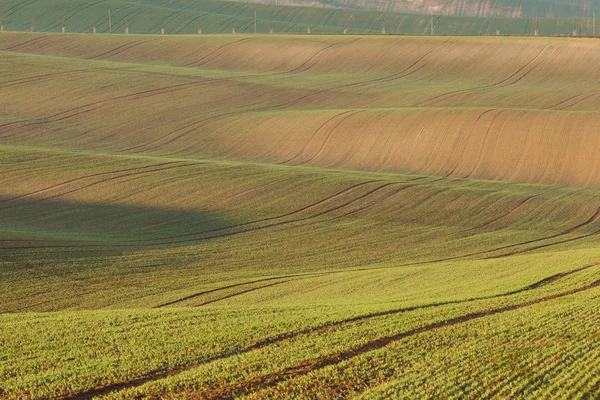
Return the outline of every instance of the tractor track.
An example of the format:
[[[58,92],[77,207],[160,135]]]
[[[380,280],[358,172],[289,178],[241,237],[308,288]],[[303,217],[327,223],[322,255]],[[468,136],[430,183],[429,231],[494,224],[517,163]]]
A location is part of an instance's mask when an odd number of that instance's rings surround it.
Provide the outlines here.
[[[464,177],[466,179],[470,177],[480,164],[483,157],[483,155],[488,138],[494,124],[498,117],[502,115],[505,110],[501,110],[495,114],[492,118],[488,127],[485,133],[480,147],[477,153],[475,163],[471,169]]]
[[[391,81],[400,79],[410,75],[418,71],[426,66],[427,62],[424,64],[411,71],[410,70],[417,65],[436,50],[440,48],[445,44],[451,40],[448,39],[420,57],[414,62],[399,72],[383,77],[371,79],[353,83],[335,86],[330,88],[311,93],[291,101],[283,104],[283,107],[295,104],[300,101],[332,91],[341,89],[345,89],[365,86],[371,84],[385,83]]]
[[[15,49],[25,46],[26,47],[46,41],[51,38],[48,36],[42,36],[27,40],[24,42],[14,45],[10,47],[1,49],[3,51],[15,51]]]
[[[218,298],[206,301],[194,306],[196,307],[200,307],[208,305],[224,300],[235,297],[262,289],[271,287],[275,286],[292,281],[293,280],[283,280],[252,288],[247,289]]]
[[[549,58],[554,52],[553,52],[519,77],[513,82],[507,82],[511,79],[518,75],[522,71],[537,60],[551,45],[547,45],[533,58],[508,77],[495,83],[472,88],[452,91],[437,95],[416,104],[415,107],[421,107],[435,101],[442,99],[446,100],[457,95],[471,92],[505,87],[517,83],[525,77],[538,66]]]
[[[228,77],[223,79],[184,83],[175,85],[166,86],[111,98],[90,103],[67,110],[45,117],[29,120],[16,121],[0,125],[0,128],[17,125],[18,126],[3,130],[0,134],[5,138],[9,136],[7,134],[17,129],[21,129],[39,125],[43,125],[63,121],[90,112],[95,111],[104,106],[118,104],[126,100],[148,98],[154,96],[177,92],[183,90],[229,81]],[[129,149],[145,146],[141,145]]]
[[[239,230],[238,231],[221,233],[214,235],[197,238],[192,238],[184,239],[184,237],[197,236],[212,232],[208,231],[197,232],[170,238],[158,238],[145,240],[127,241],[122,241],[117,244],[109,244],[91,243],[55,245],[34,246],[2,247],[2,250],[32,250],[36,249],[71,248],[79,249],[86,248],[119,248],[144,247],[151,247],[189,243],[187,244],[199,243],[208,240],[223,238],[256,231],[282,226],[314,219],[332,213],[348,206],[384,188],[397,183],[384,183],[369,191],[340,205],[328,209],[309,216],[285,221],[276,222],[262,226]],[[212,230],[214,232],[237,228],[243,225],[249,225],[257,222],[255,221]],[[289,214],[296,214],[303,210],[314,207],[311,205],[295,211]],[[281,217],[272,217],[271,219],[283,218]],[[175,238],[180,240],[166,240]]]
[[[305,152],[307,148],[311,145],[321,130],[325,129],[325,126],[338,117],[348,113],[352,111],[344,111],[333,116],[328,119],[318,127],[315,131],[311,136],[309,140],[297,154],[291,158],[285,161],[278,163],[279,164],[286,164],[296,159]]]
[[[239,234],[266,229],[314,219],[331,213],[346,207],[384,188],[397,183],[385,183],[365,193],[342,204],[314,214],[305,217],[289,220],[271,223],[264,226],[253,227],[233,232],[229,232],[200,238],[192,238],[175,242],[167,242],[159,243],[158,245],[195,242],[218,238],[233,236]],[[241,228],[246,226],[263,222],[275,221],[313,208],[324,204],[343,195],[352,191],[361,186],[378,181],[371,181],[358,184],[353,186],[325,199],[289,213],[280,216],[261,219],[240,224],[199,232],[169,237],[163,237],[145,241],[150,242],[162,241],[170,239],[182,239],[186,237],[202,235],[208,233],[220,232],[226,230]],[[120,243],[133,243],[131,242],[123,241]],[[134,241],[138,244],[143,241]]]
[[[529,196],[522,199],[518,201],[512,206],[504,213],[499,216],[487,221],[484,223],[468,230],[468,231],[472,231],[481,229],[509,216],[518,210],[519,208],[532,199],[537,197],[540,195],[532,195],[534,196]]]
[[[589,219],[582,223],[555,234],[539,238],[516,243],[481,251],[445,258],[426,261],[412,262],[400,265],[403,266],[410,266],[459,260],[470,257],[492,253],[517,247],[553,239],[573,233],[583,228],[591,225],[600,218],[600,209]],[[497,259],[519,254],[525,253],[542,248],[550,247],[579,240],[600,234],[600,230],[587,234],[578,236],[574,238],[570,238],[556,242],[541,245],[492,256],[485,257],[482,259]],[[463,232],[468,232],[473,229],[470,229]]]
[[[291,70],[285,73],[300,73],[305,72],[310,69],[314,66],[334,48],[340,45],[345,44],[349,44],[357,41],[361,39],[361,38],[342,40],[332,44],[318,51],[312,56],[310,57],[299,66]],[[324,56],[316,60],[311,64],[309,63],[320,55]]]
[[[517,310],[589,290],[600,286],[600,279],[588,285],[546,297],[508,306],[467,314],[447,320],[429,324],[418,328],[397,334],[376,339],[348,350],[339,352],[319,358],[307,360],[273,374],[261,376],[235,385],[216,387],[197,394],[198,397],[206,399],[228,399],[249,394],[264,389],[272,387],[286,380],[304,376],[314,371],[354,358],[363,354],[383,348],[393,343],[409,337],[447,327],[465,323],[490,316]]]
[[[92,178],[108,175],[119,173],[127,172],[136,171],[144,169],[158,167],[162,167],[167,165],[178,164],[182,163],[184,161],[175,161],[173,162],[169,162],[150,165],[139,167],[118,170],[99,173],[91,174],[75,178],[40,189],[8,199],[0,200],[0,204],[20,199],[42,193],[60,187],[76,182],[87,179]]]
[[[346,85],[343,85],[306,95],[291,101],[272,106],[266,106],[243,111],[233,111],[201,119],[151,141],[146,143],[124,149],[124,152],[134,150],[138,152],[150,150],[173,142],[189,134],[199,128],[216,120],[236,114],[270,110],[275,110],[283,108],[309,97],[314,96],[326,91],[335,90],[340,88],[349,87],[371,83],[386,82],[388,80],[399,79],[407,75],[401,75],[415,66],[433,52],[447,43],[450,39],[446,40],[422,56],[412,64],[400,72],[389,76]],[[199,82],[194,82],[149,90],[132,94],[126,95],[91,103],[68,110],[57,114],[31,121],[19,121],[0,125],[0,128],[12,125],[21,124],[20,128],[26,128],[32,126],[61,121],[95,110],[95,106],[113,103],[117,100],[124,100],[147,94],[161,94],[171,92],[171,89],[221,82],[230,78],[225,78],[221,80],[214,80]],[[114,55],[114,51],[124,51],[123,47],[133,44],[128,43],[97,56]],[[156,144],[161,141],[185,129],[190,129],[185,132],[161,144]],[[87,109],[72,115],[67,114],[83,109]],[[2,132],[5,138],[11,130]],[[147,150],[147,146],[156,145]],[[237,80],[241,77],[235,77]],[[407,73],[410,74],[417,71]]]
[[[471,143],[476,131],[477,126],[480,120],[487,114],[491,112],[495,111],[495,109],[489,109],[480,113],[473,125],[469,134],[466,139],[465,145],[457,162],[455,166],[448,174],[443,177],[447,178],[454,175],[456,171],[460,169],[460,168],[464,163],[469,148],[469,144]]]
[[[245,41],[251,40],[251,38],[244,38],[226,44],[219,47],[208,54],[197,60],[184,65],[184,67],[197,66],[203,65],[208,62],[222,54],[230,47]],[[212,56],[215,56],[207,60],[205,59]],[[219,53],[215,55],[218,51]]]
[[[279,280],[283,279],[303,275],[289,275],[287,276],[273,277],[261,279],[245,282],[233,284],[213,289],[211,289],[196,293],[171,301],[152,307],[154,308],[162,308],[187,301],[192,299],[216,292],[234,288],[242,286],[245,286],[257,283]]]
[[[399,340],[418,334],[466,322],[485,317],[515,310],[546,302],[592,289],[600,286],[600,279],[589,284],[567,291],[511,305],[467,314],[444,321],[437,322],[397,334],[376,339],[342,352],[338,352],[325,357],[304,361],[279,373],[261,377],[235,385],[211,388],[207,391],[197,394],[197,398],[218,399],[228,399],[272,386],[286,379],[300,376],[329,365],[334,365],[346,360],[368,352],[379,349]],[[80,399],[87,399],[117,391],[135,388],[149,382],[156,381],[194,369],[208,363],[258,350],[274,344],[316,334],[324,333],[329,330],[379,317],[447,305],[505,297],[537,289],[559,280],[565,277],[596,266],[600,264],[596,262],[564,273],[552,275],[537,282],[517,290],[501,294],[469,299],[435,303],[378,312],[352,317],[339,321],[335,321],[293,332],[289,332],[266,338],[252,344],[243,349],[213,356],[196,364],[151,373],[147,375],[124,382],[117,383],[62,397],[63,400]]]
[[[400,188],[395,189],[384,195],[370,202],[365,205],[360,207],[357,209],[346,213],[332,219],[333,220],[340,219],[359,212],[363,211],[372,207],[380,204],[389,198],[394,196],[399,193],[418,185],[408,185]]]
[[[344,116],[341,120],[336,123],[325,137],[318,150],[315,154],[306,159],[302,161],[299,165],[302,165],[310,162],[320,155],[329,141],[335,131],[342,123],[355,115],[365,111],[366,110],[357,110],[359,111],[354,111]]]
[[[42,81],[58,77],[71,76],[77,76],[87,72],[94,72],[94,69],[80,69],[66,72],[46,74],[12,80],[0,82],[0,88],[4,88]]]

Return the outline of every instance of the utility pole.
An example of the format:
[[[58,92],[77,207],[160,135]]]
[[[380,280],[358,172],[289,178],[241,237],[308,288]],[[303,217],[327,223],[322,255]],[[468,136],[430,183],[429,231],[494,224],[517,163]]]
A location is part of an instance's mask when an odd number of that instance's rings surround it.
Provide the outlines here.
[[[593,12],[593,34],[594,38],[596,36],[595,29],[595,12]]]
[[[256,35],[257,31],[257,14],[255,10],[254,12],[254,32]]]
[[[433,19],[432,2],[431,0],[430,1],[429,7],[430,14],[430,18],[431,32],[432,37],[434,33]]]
[[[431,36],[433,36],[433,11],[431,11]]]
[[[109,28],[109,33],[112,33],[112,29],[111,16],[111,12],[109,8],[108,12],[108,16]]]
[[[580,36],[583,36],[583,22],[585,10],[585,0],[583,0],[583,2],[582,7],[583,5],[582,12],[582,18],[580,20]]]

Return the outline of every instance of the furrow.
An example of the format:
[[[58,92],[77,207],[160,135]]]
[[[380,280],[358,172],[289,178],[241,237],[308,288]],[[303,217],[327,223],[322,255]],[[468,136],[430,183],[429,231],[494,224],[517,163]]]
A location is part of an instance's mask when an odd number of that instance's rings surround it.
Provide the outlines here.
[[[600,264],[598,262],[547,278],[541,281],[518,290],[496,295],[462,300],[434,303],[424,305],[367,314],[329,323],[299,331],[286,333],[262,340],[240,350],[215,356],[196,364],[165,371],[155,372],[139,378],[94,389],[77,394],[63,397],[63,399],[90,399],[97,396],[132,388],[191,370],[204,364],[261,349],[270,345],[290,340],[321,333],[350,324],[360,322],[379,317],[409,312],[422,309],[489,299],[505,297],[539,288],[564,277],[590,268]],[[393,342],[412,335],[496,314],[510,311],[574,294],[600,286],[600,279],[590,284],[572,290],[509,306],[468,314],[445,321],[438,322],[399,334],[377,339],[344,352],[340,352],[323,359],[305,361],[317,366],[321,364],[319,360],[328,360],[327,364],[311,370],[338,363],[344,360],[369,351],[384,347]],[[234,395],[239,396],[251,392],[245,390],[241,391],[242,387],[247,387],[247,382],[234,387],[213,388],[210,393],[220,392],[219,396],[210,396],[208,391],[198,395],[202,398],[230,398]],[[284,371],[295,371],[297,367],[292,367]],[[289,375],[284,378],[293,376]]]

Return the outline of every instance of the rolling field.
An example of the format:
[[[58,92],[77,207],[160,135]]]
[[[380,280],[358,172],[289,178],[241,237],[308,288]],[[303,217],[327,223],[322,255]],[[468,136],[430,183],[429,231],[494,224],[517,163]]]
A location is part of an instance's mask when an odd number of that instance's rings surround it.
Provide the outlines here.
[[[96,26],[96,33],[124,33],[126,26],[132,34],[160,34],[163,28],[166,34],[197,34],[200,28],[202,33],[231,33],[233,28],[238,33],[254,33],[254,12],[256,12],[256,33],[269,33],[272,28],[275,33],[306,33],[309,26],[312,33],[331,34],[342,34],[346,28],[348,34],[380,34],[384,28],[386,34],[430,35],[432,18],[435,35],[496,35],[496,30],[503,35],[533,35],[537,25],[540,35],[553,36],[572,36],[574,28],[579,36],[590,36],[594,34],[593,5],[586,2],[585,11],[580,3],[554,4],[546,2],[532,3],[534,11],[530,12],[527,4],[494,4],[472,1],[451,5],[435,5],[431,10],[435,15],[430,17],[430,10],[424,2],[412,2],[400,12],[395,7],[389,10],[378,6],[373,10],[360,4],[341,3],[332,8],[330,4],[323,8],[313,1],[289,6],[282,0],[276,5],[270,0],[262,4],[219,0],[134,0],[5,0],[0,5],[0,25],[7,31],[61,32],[64,25],[66,32],[91,33]],[[540,13],[540,8],[551,12]],[[472,13],[464,10],[479,10]],[[457,7],[461,10],[451,11]]]
[[[521,17],[554,18],[558,17],[583,18],[592,18],[591,13],[599,9],[597,0],[580,1],[574,0],[557,0],[545,1],[535,0],[521,1],[499,0],[490,1],[468,0],[439,0],[431,1],[389,0],[278,0],[278,4],[285,5],[306,6],[328,8],[346,8],[358,10],[374,10],[384,12],[397,12],[402,13],[425,14],[432,12],[439,15],[475,16],[480,17],[500,17],[517,18]],[[252,0],[254,3],[273,4],[273,0]]]
[[[600,398],[600,184],[598,138],[600,87],[595,72],[599,43],[583,39],[281,35],[123,36],[3,32],[0,43],[0,398],[125,399],[135,398],[360,399],[409,398]]]

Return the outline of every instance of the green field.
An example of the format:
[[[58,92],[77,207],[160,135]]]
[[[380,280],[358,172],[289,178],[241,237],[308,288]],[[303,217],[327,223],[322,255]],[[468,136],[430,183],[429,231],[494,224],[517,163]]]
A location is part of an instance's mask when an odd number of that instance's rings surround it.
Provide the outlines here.
[[[428,2],[422,1],[399,0],[276,0],[279,5],[309,6],[314,7],[378,11],[390,13],[394,12],[420,14],[428,14],[432,12],[438,15],[449,15],[486,17],[533,18],[593,18],[593,13],[600,10],[597,0],[580,1],[576,0],[529,0],[525,1],[503,0],[486,1],[472,0],[465,1],[449,0],[437,0]],[[252,0],[256,3],[273,4],[274,0]]]
[[[600,398],[600,174],[599,169],[600,85],[595,72],[600,44],[590,39],[285,35],[91,35],[3,32],[0,41],[0,398],[202,398],[295,399],[476,398]]]
[[[577,36],[593,36],[594,30],[593,7],[589,4],[582,13],[575,5],[563,12],[540,14],[527,12],[486,14],[450,13],[434,11],[435,15],[430,16],[430,10],[421,10],[423,2],[414,2],[419,7],[406,9],[401,12],[372,11],[349,4],[336,8],[274,5],[270,0],[264,4],[215,0],[134,0],[5,0],[0,4],[0,18],[6,31],[61,32],[63,25],[66,32],[76,33],[81,32],[91,33],[96,26],[96,33],[124,33],[126,26],[132,34],[160,34],[163,28],[166,34],[197,34],[199,29],[205,34],[231,33],[234,28],[237,33],[254,33],[254,12],[256,12],[256,33],[269,33],[271,29],[276,33],[306,33],[309,26],[312,33],[342,34],[346,29],[348,34],[380,34],[384,30],[386,34],[430,35],[433,20],[434,33],[438,35],[497,35],[534,35],[537,26],[539,36],[572,36],[575,29]],[[473,1],[473,7],[479,10],[494,8],[488,4],[484,6]],[[553,8],[545,2],[540,6]],[[553,9],[560,11],[561,7],[557,5]],[[494,9],[502,10],[501,5]]]

